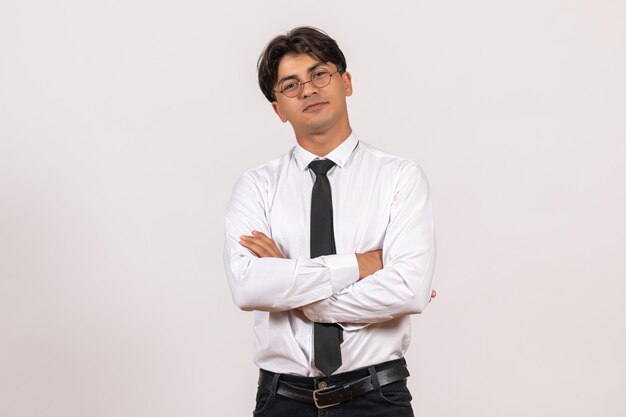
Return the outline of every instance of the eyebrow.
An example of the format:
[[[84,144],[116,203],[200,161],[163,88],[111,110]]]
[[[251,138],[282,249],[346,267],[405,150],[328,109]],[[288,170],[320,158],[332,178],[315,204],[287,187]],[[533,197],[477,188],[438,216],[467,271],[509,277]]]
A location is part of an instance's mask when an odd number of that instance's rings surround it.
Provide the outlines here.
[[[317,63],[307,68],[307,72],[309,73],[313,71],[319,67],[323,65],[326,65],[326,63],[320,62]],[[297,75],[293,74],[283,77],[276,83],[280,85],[283,81],[290,79],[294,79],[298,80]]]

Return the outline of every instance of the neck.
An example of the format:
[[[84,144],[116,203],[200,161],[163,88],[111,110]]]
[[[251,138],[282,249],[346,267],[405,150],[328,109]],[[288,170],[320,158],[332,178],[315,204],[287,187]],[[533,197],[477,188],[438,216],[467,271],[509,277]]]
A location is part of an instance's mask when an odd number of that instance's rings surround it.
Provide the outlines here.
[[[351,126],[347,122],[344,126],[340,126],[336,129],[330,129],[327,131],[315,133],[300,133],[296,132],[296,139],[299,145],[303,148],[319,157],[324,157],[348,138],[352,132]]]

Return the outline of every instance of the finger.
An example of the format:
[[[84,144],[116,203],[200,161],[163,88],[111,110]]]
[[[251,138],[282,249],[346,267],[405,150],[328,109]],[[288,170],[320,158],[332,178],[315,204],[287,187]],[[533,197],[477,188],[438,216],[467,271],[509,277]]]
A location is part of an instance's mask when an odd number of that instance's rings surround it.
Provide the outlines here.
[[[259,238],[270,239],[267,235],[260,231],[256,230],[252,230],[252,232],[251,232],[253,236]]]
[[[272,239],[262,232],[261,232],[257,230],[252,230],[252,233],[254,237],[260,239],[269,244],[274,245],[275,243]]]
[[[257,255],[262,257],[265,256],[269,256],[269,252],[267,248],[267,244],[261,240],[252,236],[242,235],[240,238],[240,244],[241,242],[245,243],[245,246],[254,251]]]
[[[261,257],[276,257],[277,249],[274,249],[273,246],[262,239],[248,236],[243,235],[245,236],[241,236],[241,239],[253,248],[256,254]]]
[[[277,257],[278,251],[272,241],[268,242],[266,240],[258,238],[249,238],[251,239],[247,239],[247,240],[252,242],[262,248],[263,252],[263,256],[270,257]]]
[[[246,247],[252,251],[259,257],[266,257],[270,256],[270,255],[264,246],[258,243],[258,241],[255,241],[251,239],[247,238],[248,239],[243,239],[239,242]]]
[[[249,242],[248,242],[244,240],[240,240],[239,243],[243,246],[251,251],[255,256],[260,257],[259,254],[255,252],[254,248],[250,246]]]
[[[282,254],[277,246],[275,241],[270,238],[262,232],[255,230],[251,231],[255,237],[265,243],[264,247],[265,246],[270,253],[275,257],[283,258]]]

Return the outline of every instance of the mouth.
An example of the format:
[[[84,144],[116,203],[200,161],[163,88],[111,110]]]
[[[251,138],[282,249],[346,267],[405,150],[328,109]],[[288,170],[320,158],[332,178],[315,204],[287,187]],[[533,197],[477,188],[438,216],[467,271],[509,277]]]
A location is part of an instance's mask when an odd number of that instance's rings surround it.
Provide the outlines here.
[[[303,110],[303,112],[311,112],[316,111],[320,109],[328,104],[328,102],[315,102],[317,103],[312,103],[307,105]]]

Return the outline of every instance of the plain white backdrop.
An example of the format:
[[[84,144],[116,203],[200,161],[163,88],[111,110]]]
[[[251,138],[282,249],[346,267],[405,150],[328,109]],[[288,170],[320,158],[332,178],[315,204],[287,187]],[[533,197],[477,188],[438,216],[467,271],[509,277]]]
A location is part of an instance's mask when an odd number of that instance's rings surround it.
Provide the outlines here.
[[[321,27],[339,42],[353,77],[354,93],[348,103],[352,126],[360,138],[384,150],[413,159],[423,166],[432,187],[438,247],[435,287],[439,293],[422,316],[414,316],[413,342],[407,354],[416,417],[626,416],[626,305],[623,301],[626,276],[626,4],[621,1],[337,1],[320,2],[94,1],[3,1],[0,5],[0,416],[13,417],[183,417],[252,415],[257,374],[252,358],[252,317],[232,304],[222,263],[223,215],[233,184],[243,171],[281,155],[296,143],[289,125],[282,125],[257,87],[256,59],[273,36],[303,24]]]

